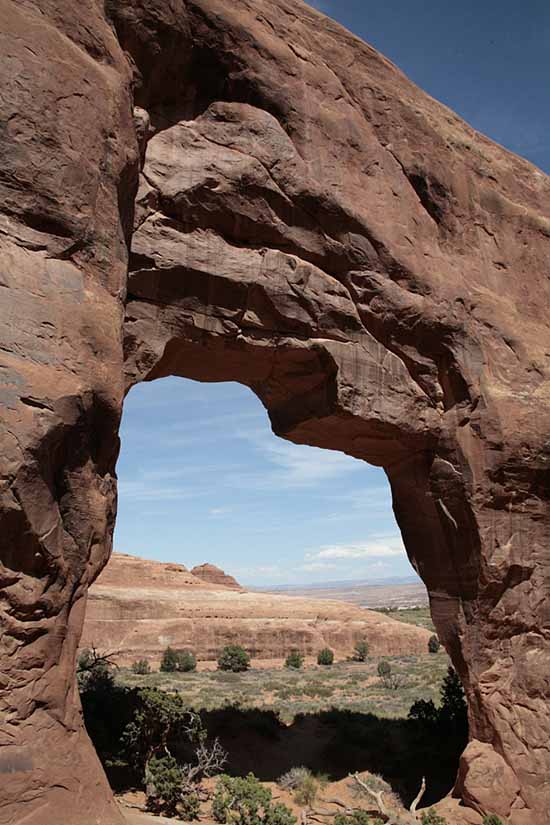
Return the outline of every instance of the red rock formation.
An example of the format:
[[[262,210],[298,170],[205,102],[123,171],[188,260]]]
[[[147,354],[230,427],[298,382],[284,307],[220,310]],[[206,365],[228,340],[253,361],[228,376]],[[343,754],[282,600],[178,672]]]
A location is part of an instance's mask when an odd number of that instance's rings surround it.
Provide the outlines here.
[[[208,563],[193,567],[191,573],[203,581],[216,585],[234,590],[242,591],[243,589],[234,577],[225,573],[223,570],[216,566]]]
[[[142,588],[180,591],[192,589],[209,590],[216,590],[215,586],[196,576],[194,571],[189,571],[183,564],[170,563],[148,560],[127,554],[113,553],[109,564],[103,570],[94,584],[94,590],[101,588],[132,590]]]
[[[118,664],[129,664],[143,657],[158,663],[166,646],[192,649],[199,660],[216,660],[225,645],[235,643],[243,645],[256,659],[281,661],[294,646],[310,657],[328,644],[340,659],[352,655],[356,642],[366,637],[373,655],[401,655],[426,653],[430,632],[344,602],[275,594],[244,592],[232,577],[226,577],[230,585],[219,584],[224,572],[211,565],[193,568],[216,578],[218,582],[204,581],[188,572],[183,566],[149,561],[122,554],[114,554],[110,562],[90,589],[81,646],[117,653]]]
[[[482,137],[410,83],[388,60],[297,0],[122,0],[76,4],[63,0],[0,0],[3,136],[0,199],[2,258],[0,585],[2,589],[1,772],[11,777],[0,786],[4,822],[116,823],[105,780],[81,727],[72,671],[88,587],[109,557],[115,510],[115,465],[123,390],[123,334],[126,385],[171,374],[206,380],[238,380],[253,388],[268,409],[275,432],[291,440],[339,450],[386,467],[407,551],[427,585],[438,630],[464,681],[469,700],[472,743],[464,755],[457,791],[469,805],[485,811],[494,789],[506,786],[502,811],[513,825],[544,825],[550,805],[550,733],[548,616],[550,456],[549,324],[550,184],[543,173]],[[140,152],[144,160],[127,283],[127,255]],[[129,118],[133,102],[138,105],[135,130]]]

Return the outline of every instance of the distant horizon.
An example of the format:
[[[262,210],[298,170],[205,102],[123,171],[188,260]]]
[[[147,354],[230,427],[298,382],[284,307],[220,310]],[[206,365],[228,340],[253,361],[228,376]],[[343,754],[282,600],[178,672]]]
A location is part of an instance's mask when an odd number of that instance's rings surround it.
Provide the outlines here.
[[[386,584],[423,584],[422,579],[413,571],[409,575],[398,576],[373,577],[368,579],[359,579],[355,577],[340,579],[329,579],[313,583],[303,582],[299,583],[281,582],[270,582],[260,585],[241,579],[232,571],[230,566],[222,567],[208,560],[190,565],[182,561],[165,560],[129,552],[125,550],[113,549],[113,554],[128,556],[150,562],[155,562],[161,564],[178,564],[184,567],[190,572],[197,567],[208,565],[214,566],[236,579],[241,586],[255,590],[281,590],[310,588],[315,589],[325,588],[329,589],[347,585],[364,586],[378,586]]]

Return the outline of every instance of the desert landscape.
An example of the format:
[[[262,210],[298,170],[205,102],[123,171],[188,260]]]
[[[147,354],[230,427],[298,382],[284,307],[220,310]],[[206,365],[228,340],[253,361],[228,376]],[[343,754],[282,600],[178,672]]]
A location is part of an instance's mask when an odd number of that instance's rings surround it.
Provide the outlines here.
[[[355,811],[354,797],[361,789],[353,778],[357,771],[368,786],[384,788],[390,810],[404,813],[419,790],[419,763],[426,782],[424,804],[440,800],[451,788],[465,736],[465,701],[460,687],[462,726],[458,732],[436,716],[448,701],[449,658],[438,643],[427,607],[418,607],[373,611],[345,601],[344,594],[331,586],[332,599],[275,593],[248,592],[232,577],[210,563],[193,568],[115,553],[90,592],[77,669],[86,723],[128,823],[159,821],[147,812],[171,812],[177,819],[186,816],[157,799],[149,783],[142,790],[125,743],[128,729],[121,726],[133,706],[161,703],[163,719],[170,708],[161,697],[168,697],[199,718],[211,744],[226,755],[225,769],[230,777],[255,777],[258,793],[269,793],[292,817],[314,817],[314,804],[336,816],[340,808]],[[197,814],[203,822],[216,822],[211,804],[218,786],[215,778],[198,773]],[[247,658],[244,663],[223,665],[224,652],[235,647]],[[403,755],[415,751],[417,759],[404,768]],[[383,756],[374,744],[381,735],[387,741]],[[431,740],[442,735],[448,740],[443,748]],[[429,724],[424,720],[425,708],[435,715]],[[175,738],[169,747],[177,752],[182,742]],[[343,746],[350,734],[355,744]],[[450,799],[445,810],[454,811]],[[289,778],[301,777],[294,786]]]
[[[301,585],[269,587],[261,588],[259,592],[270,592],[276,594],[284,594],[290,596],[305,596],[317,599],[335,599],[359,605],[370,609],[399,610],[418,607],[427,607],[429,602],[427,590],[421,581],[371,583],[363,582],[327,582],[321,585],[307,586]]]
[[[526,10],[487,0],[482,4],[347,4],[352,32],[319,9],[341,15],[345,1],[259,0],[0,0],[0,658],[0,825],[116,825],[178,821],[229,825],[548,825],[550,807],[550,553],[550,157],[547,151],[548,6],[537,1]],[[316,505],[303,521],[292,506],[311,470],[303,455],[277,519],[251,522],[254,489],[279,490],[280,471],[267,481],[246,467],[232,470],[225,488],[241,498],[240,537],[223,497],[207,496],[216,471],[189,461],[189,444],[216,451],[196,418],[171,431],[152,405],[144,414],[148,432],[179,457],[169,486],[141,469],[118,490],[121,420],[130,390],[171,378],[243,385],[259,402],[273,433],[287,447],[326,451],[333,463],[318,479]],[[333,495],[335,456],[346,456],[386,474],[400,545],[425,588],[381,593],[347,586],[304,592],[254,592],[209,563],[210,550],[245,549],[258,567],[271,564],[265,530],[284,548],[283,527],[306,525],[279,567],[338,576],[342,558],[370,560],[363,533],[377,516],[376,493]],[[206,490],[199,535],[218,529],[194,568],[113,554],[115,525],[126,495],[136,502],[135,540],[152,546],[169,506],[188,502],[188,521],[199,512],[198,479]],[[351,513],[365,521],[352,535],[328,537],[329,528]],[[381,15],[385,22],[378,43],[395,47],[395,61],[364,41]],[[416,81],[441,84],[425,92],[396,65],[414,56]],[[321,539],[310,547],[307,526],[320,522]],[[395,557],[396,544],[385,543],[380,564]],[[447,95],[462,76],[461,95]]]
[[[313,657],[326,645],[340,658],[350,657],[358,640],[368,638],[370,649],[374,655],[426,654],[430,631],[396,621],[381,613],[367,610],[339,598],[327,599],[245,591],[236,581],[214,566],[207,564],[189,571],[185,566],[144,560],[130,555],[114,553],[108,565],[89,591],[81,648],[92,647],[117,653],[117,664],[128,664],[137,659],[146,658],[157,666],[165,647],[190,648],[201,663],[215,662],[224,646],[233,643],[242,644],[257,661],[283,660],[291,648],[296,648],[306,657]]]

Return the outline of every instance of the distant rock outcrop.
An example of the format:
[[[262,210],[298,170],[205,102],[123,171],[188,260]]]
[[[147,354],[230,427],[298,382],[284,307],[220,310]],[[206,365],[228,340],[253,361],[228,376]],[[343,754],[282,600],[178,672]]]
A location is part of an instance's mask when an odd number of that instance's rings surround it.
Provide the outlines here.
[[[241,591],[244,590],[234,577],[227,574],[217,566],[207,563],[200,565],[192,568],[191,573],[203,581],[215,585],[219,585],[228,589]]]
[[[194,570],[190,572],[184,565],[177,563],[149,560],[123,553],[113,553],[110,562],[104,569],[94,584],[94,589],[103,587],[110,588],[123,588],[127,590],[143,587],[170,590],[193,589],[216,589],[216,584],[196,575]],[[220,570],[221,576],[226,575]]]
[[[231,643],[243,644],[256,659],[281,661],[293,646],[306,655],[313,655],[324,646],[332,647],[340,658],[350,655],[357,641],[367,637],[373,655],[391,655],[425,653],[430,632],[396,621],[381,614],[340,601],[244,591],[235,580],[213,565],[203,565],[189,572],[183,565],[146,560],[122,554],[113,554],[111,560],[97,581],[90,589],[81,647],[91,646],[118,653],[118,663],[127,664],[142,656],[158,663],[166,646],[192,649],[199,660],[215,660],[224,646]],[[196,575],[197,571],[218,581],[208,581]]]

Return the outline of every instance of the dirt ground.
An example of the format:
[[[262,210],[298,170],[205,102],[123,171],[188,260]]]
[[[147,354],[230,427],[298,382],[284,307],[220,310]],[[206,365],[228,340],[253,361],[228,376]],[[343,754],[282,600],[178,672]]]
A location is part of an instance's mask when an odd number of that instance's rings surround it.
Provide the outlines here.
[[[162,823],[169,823],[173,825],[174,820],[145,813],[138,808],[145,808],[145,794],[141,792],[128,792],[117,797],[122,810],[130,825],[162,825]],[[331,805],[329,800],[337,798],[347,805],[357,805],[357,800],[351,789],[351,781],[347,778],[341,781],[328,783],[324,790],[320,791],[315,807],[334,810],[335,814],[339,812],[339,806]],[[292,810],[299,823],[302,807],[296,804],[291,793],[282,789],[275,782],[265,782],[261,784],[269,788],[272,792],[274,802],[282,802]],[[200,822],[206,825],[216,825],[210,814],[210,800],[201,806]],[[213,778],[202,783],[210,792],[214,791],[217,779]],[[366,804],[362,803],[363,807],[370,808]],[[375,815],[377,811],[373,810],[371,814]]]
[[[118,800],[128,825],[174,825],[175,820],[149,814],[140,810],[145,804],[145,794],[137,792],[120,795]],[[337,814],[341,809],[329,801],[336,798],[351,807],[358,804],[357,798],[353,790],[353,783],[347,778],[337,782],[331,782],[319,794],[314,806],[324,810],[333,810]],[[449,796],[436,805],[438,813],[446,818],[448,825],[481,825],[482,817],[474,811],[465,808],[456,800]],[[298,822],[302,821],[300,815],[302,808],[295,803],[292,794],[281,789],[274,783],[268,782],[263,784],[272,790],[273,800],[287,805],[297,817]],[[201,825],[216,825],[210,814],[210,802],[203,804],[200,817]],[[363,800],[360,805],[370,812],[374,819],[378,812],[373,809]],[[213,791],[216,780],[212,778],[204,784]],[[327,818],[327,823],[333,821]]]

